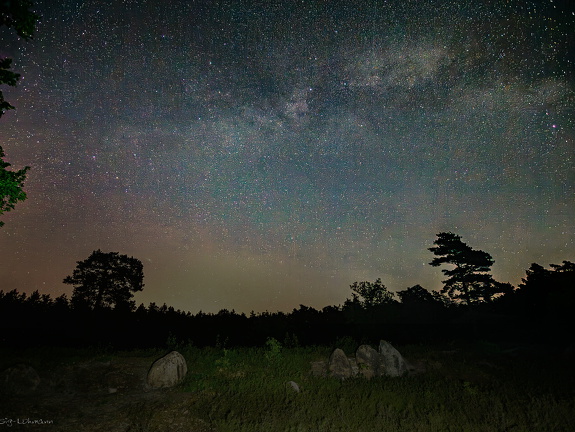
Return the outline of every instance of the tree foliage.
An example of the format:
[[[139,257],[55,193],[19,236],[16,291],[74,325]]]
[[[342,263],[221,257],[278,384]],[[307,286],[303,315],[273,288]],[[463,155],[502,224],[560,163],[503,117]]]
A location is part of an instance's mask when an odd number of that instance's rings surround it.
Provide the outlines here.
[[[32,2],[28,0],[12,0],[0,2],[0,27],[5,26],[9,28],[14,28],[18,36],[28,40],[32,38],[37,20],[40,17],[31,11]],[[10,171],[6,169],[11,165],[3,160],[4,154],[2,147],[0,145],[0,216],[3,212],[12,210],[18,201],[22,201],[26,199],[26,193],[22,190],[24,182],[29,166],[17,171]],[[16,86],[18,80],[20,75],[10,70],[12,59],[8,58],[0,58],[0,85]],[[6,111],[14,108],[11,104],[6,101],[2,92],[0,89],[0,118]],[[0,220],[0,227],[4,225]]]
[[[29,169],[29,166],[17,171],[11,171],[7,169],[11,164],[3,160],[4,152],[0,146],[0,215],[13,209],[18,201],[22,201],[26,199],[26,194],[23,189],[23,184],[26,177],[26,173]],[[0,227],[4,226],[4,222],[0,221]]]
[[[12,59],[8,58],[0,58],[0,84],[5,84],[10,86],[15,87],[20,76],[20,75],[10,70],[12,62]],[[0,118],[6,111],[16,108],[5,100],[2,91],[0,91]]]
[[[136,304],[132,299],[134,293],[143,289],[143,265],[140,260],[113,252],[104,253],[100,249],[92,253],[86,260],[77,262],[77,266],[72,275],[65,278],[63,282],[74,286],[71,302],[76,307],[87,307],[91,309],[110,308],[134,310]]]
[[[402,302],[391,301],[382,305],[373,300],[373,307],[364,307],[358,293],[354,292],[354,301],[347,300],[344,306],[327,306],[320,310],[303,305],[289,313],[265,311],[261,313],[239,314],[233,310],[223,309],[216,313],[199,312],[193,315],[164,304],[150,303],[148,307],[142,304],[136,309],[102,307],[88,313],[77,294],[71,303],[65,295],[53,299],[48,295],[35,291],[28,295],[16,291],[0,292],[0,340],[3,346],[30,346],[34,343],[68,346],[91,346],[104,344],[121,349],[146,348],[165,346],[171,350],[180,345],[193,341],[194,346],[215,346],[221,348],[240,346],[260,346],[272,337],[286,347],[328,345],[355,350],[359,342],[378,341],[382,338],[403,343],[427,343],[434,341],[478,340],[498,342],[538,340],[555,347],[569,346],[575,318],[575,264],[566,260],[561,265],[551,265],[549,269],[533,263],[519,288],[509,295],[500,296],[495,302],[448,307],[442,302],[449,298],[434,291],[430,293],[418,285],[399,292]],[[383,287],[380,281],[353,284],[359,287]]]
[[[14,28],[18,36],[26,40],[32,39],[35,29],[36,23],[40,17],[30,10],[33,3],[29,0],[12,0],[10,1],[4,1],[0,2],[0,26],[5,26],[9,28]],[[0,85],[4,84],[15,87],[20,75],[10,70],[12,59],[6,58],[0,58]],[[0,117],[8,110],[15,108],[5,100],[2,92],[0,90]]]
[[[436,300],[432,293],[431,293],[420,285],[418,284],[414,286],[401,291],[397,293],[400,299],[403,304],[430,304],[436,302]]]
[[[555,264],[550,264],[551,269],[547,269],[536,263],[531,264],[530,268],[526,271],[526,275],[515,294],[518,299],[526,310],[544,309],[552,305],[561,305],[570,308],[575,304],[575,263],[568,261],[563,261],[561,265]]]
[[[354,282],[350,287],[353,292],[352,297],[352,302],[360,303],[363,307],[370,307],[379,305],[392,303],[395,301],[393,292],[388,291],[387,287],[383,283],[379,277],[375,282],[361,281],[363,282]]]
[[[451,232],[440,232],[434,242],[436,246],[428,249],[436,255],[429,265],[436,266],[450,264],[456,266],[451,269],[442,269],[442,272],[449,278],[443,281],[444,285],[441,293],[448,295],[453,301],[468,304],[491,301],[496,295],[508,292],[512,287],[508,284],[502,284],[495,281],[489,273],[490,269],[494,262],[490,254],[480,250],[475,250],[461,241],[461,237]]]

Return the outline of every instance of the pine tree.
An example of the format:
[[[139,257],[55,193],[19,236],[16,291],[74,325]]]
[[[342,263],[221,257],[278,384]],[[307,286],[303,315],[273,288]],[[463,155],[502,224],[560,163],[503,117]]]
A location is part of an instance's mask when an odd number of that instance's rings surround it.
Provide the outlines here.
[[[510,285],[496,282],[489,273],[490,269],[494,262],[490,254],[480,250],[475,250],[461,241],[461,237],[451,232],[440,232],[434,242],[436,246],[428,249],[437,256],[429,264],[435,267],[445,264],[451,264],[456,266],[452,269],[442,269],[442,272],[449,278],[443,281],[444,286],[440,293],[446,294],[455,302],[466,304],[471,304],[490,301],[498,294],[505,293],[510,289]]]

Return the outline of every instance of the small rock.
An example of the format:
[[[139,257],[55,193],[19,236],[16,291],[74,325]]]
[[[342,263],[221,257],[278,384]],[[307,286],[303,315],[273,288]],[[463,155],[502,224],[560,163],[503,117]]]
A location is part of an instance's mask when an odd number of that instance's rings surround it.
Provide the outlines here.
[[[172,351],[172,352],[154,362],[148,373],[147,382],[150,387],[159,388],[172,387],[182,382],[187,372],[187,365],[183,356],[176,351]]]

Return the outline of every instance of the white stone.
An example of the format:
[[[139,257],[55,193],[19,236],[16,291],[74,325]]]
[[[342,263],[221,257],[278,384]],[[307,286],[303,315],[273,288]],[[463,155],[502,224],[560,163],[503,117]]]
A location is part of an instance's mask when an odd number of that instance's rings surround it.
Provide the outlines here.
[[[148,386],[155,388],[161,388],[172,387],[182,382],[187,373],[187,365],[183,356],[176,351],[172,351],[172,352],[154,362],[148,373],[147,380]]]

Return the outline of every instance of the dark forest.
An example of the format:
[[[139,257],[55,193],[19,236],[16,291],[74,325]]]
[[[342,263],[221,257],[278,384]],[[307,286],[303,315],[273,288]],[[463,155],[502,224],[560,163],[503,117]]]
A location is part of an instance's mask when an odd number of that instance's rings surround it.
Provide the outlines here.
[[[343,305],[327,306],[320,310],[303,305],[289,312],[238,313],[233,310],[222,309],[217,313],[191,313],[175,309],[165,304],[140,304],[137,308],[105,307],[92,308],[88,305],[71,301],[64,295],[54,298],[36,291],[29,295],[15,291],[0,291],[0,322],[2,345],[15,347],[37,345],[100,347],[127,349],[165,346],[172,348],[186,344],[198,346],[260,346],[271,336],[287,346],[330,345],[349,337],[357,342],[372,343],[382,338],[397,344],[436,342],[455,340],[569,344],[568,333],[575,323],[574,309],[575,264],[565,260],[561,265],[552,264],[549,269],[534,263],[527,271],[522,283],[515,289],[491,299],[468,303],[458,302],[439,292],[430,293],[418,285],[397,293],[398,300],[380,281],[355,283],[351,287],[354,293]],[[385,293],[378,301],[366,301],[367,297],[356,294],[362,286]]]

